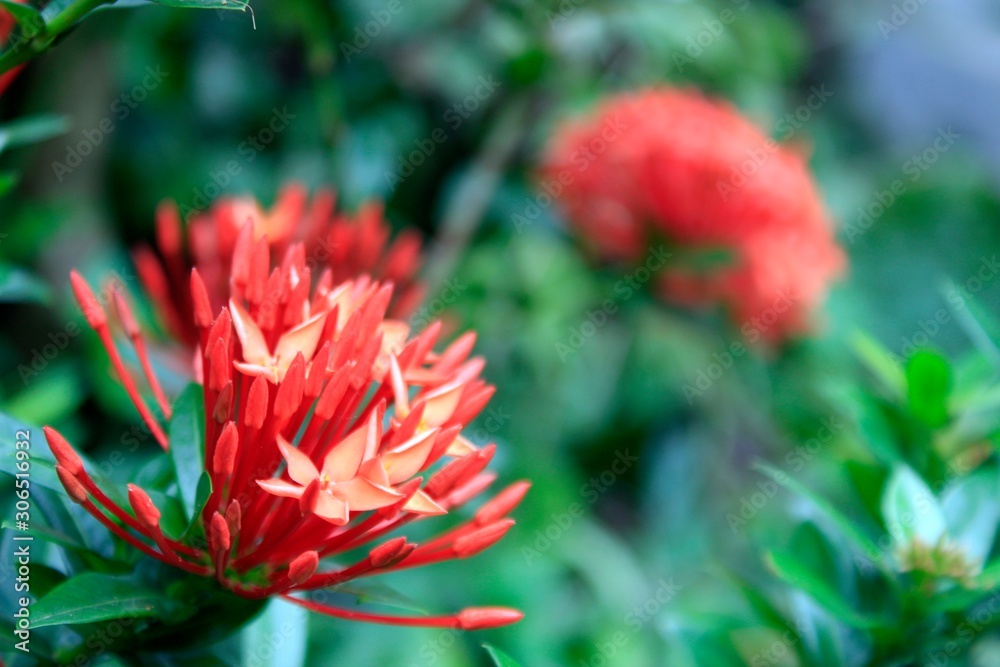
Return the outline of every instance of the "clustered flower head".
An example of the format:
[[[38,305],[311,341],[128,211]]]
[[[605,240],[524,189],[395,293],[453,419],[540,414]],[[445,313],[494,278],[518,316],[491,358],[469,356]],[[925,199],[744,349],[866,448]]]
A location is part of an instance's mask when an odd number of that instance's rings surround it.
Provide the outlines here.
[[[832,223],[802,156],[790,148],[776,144],[727,103],[708,99],[696,91],[656,88],[610,98],[590,117],[565,124],[549,145],[542,167],[543,182],[562,185],[558,201],[569,221],[601,257],[611,260],[638,261],[651,243],[666,240],[676,257],[658,278],[659,291],[665,299],[690,305],[724,303],[737,325],[764,316],[764,336],[775,341],[808,328],[808,314],[822,301],[830,283],[844,268],[844,255],[834,240]]]
[[[161,510],[146,491],[133,483],[128,486],[129,508],[117,504],[91,479],[81,458],[60,434],[48,426],[44,432],[58,463],[57,472],[69,495],[114,533],[144,553],[190,573],[216,578],[223,587],[248,599],[279,595],[308,608],[342,618],[387,623],[477,629],[513,623],[522,617],[519,611],[497,607],[471,608],[450,616],[408,617],[378,615],[321,604],[296,594],[337,585],[355,578],[472,556],[496,543],[514,523],[508,516],[529,488],[524,481],[512,485],[478,508],[471,519],[419,545],[392,533],[412,522],[452,511],[483,493],[496,476],[486,471],[496,445],[478,447],[462,436],[462,428],[484,408],[494,390],[479,377],[485,362],[470,356],[475,336],[464,334],[440,352],[434,351],[441,324],[435,323],[413,337],[405,323],[385,317],[393,290],[364,276],[338,282],[329,266],[316,277],[307,262],[307,244],[268,237],[271,232],[290,237],[281,216],[260,220],[253,216],[234,233],[231,252],[218,252],[229,262],[228,295],[216,310],[220,285],[208,286],[200,266],[190,271],[188,320],[197,344],[196,376],[202,378],[204,413],[204,467],[212,486],[200,516],[201,539],[168,537],[160,526]],[[142,335],[123,293],[115,293],[116,320],[133,346],[143,378],[132,376],[118,349],[111,321],[86,282],[75,271],[71,276],[74,293],[90,326],[97,332],[123,385],[155,438],[166,451],[172,445],[161,419],[169,419],[173,409],[151,368]],[[213,220],[227,220],[222,212],[242,204],[231,202],[213,212]],[[281,262],[272,264],[272,252],[282,246]],[[359,550],[363,555],[353,563],[342,560]],[[199,257],[215,256],[199,245]],[[272,225],[261,234],[258,224]],[[142,379],[150,391],[139,391]]]
[[[177,205],[171,201],[163,202],[157,212],[156,227],[159,256],[149,247],[139,247],[134,256],[140,279],[157,306],[158,312],[171,332],[192,348],[198,343],[198,332],[188,315],[194,305],[188,277],[193,266],[198,266],[213,312],[227,303],[231,273],[244,281],[248,273],[266,271],[265,256],[251,252],[260,239],[268,238],[270,255],[280,258],[295,243],[303,246],[306,264],[316,274],[328,268],[334,285],[363,274],[395,286],[388,313],[397,318],[409,316],[422,299],[423,289],[415,277],[421,261],[421,242],[416,232],[406,230],[390,241],[391,231],[379,202],[367,202],[353,216],[336,211],[336,195],[330,191],[320,191],[310,199],[307,189],[296,183],[283,188],[269,212],[252,198],[224,198],[216,201],[208,211],[193,215],[185,231]]]

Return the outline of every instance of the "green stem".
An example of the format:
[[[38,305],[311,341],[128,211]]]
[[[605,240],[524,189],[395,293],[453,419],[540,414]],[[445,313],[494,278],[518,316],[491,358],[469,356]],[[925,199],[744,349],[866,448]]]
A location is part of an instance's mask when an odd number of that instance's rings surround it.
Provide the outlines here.
[[[45,51],[50,47],[57,37],[71,29],[79,20],[101,5],[114,3],[114,0],[76,0],[65,7],[38,29],[37,33],[29,37],[21,35],[25,41],[14,48],[9,49],[0,54],[0,75],[32,59]]]
[[[425,284],[428,294],[433,294],[454,271],[463,252],[492,200],[501,181],[506,167],[530,126],[529,117],[532,106],[530,98],[523,96],[513,100],[501,111],[493,129],[486,139],[483,150],[460,180],[443,215],[440,234],[436,244],[429,254]]]

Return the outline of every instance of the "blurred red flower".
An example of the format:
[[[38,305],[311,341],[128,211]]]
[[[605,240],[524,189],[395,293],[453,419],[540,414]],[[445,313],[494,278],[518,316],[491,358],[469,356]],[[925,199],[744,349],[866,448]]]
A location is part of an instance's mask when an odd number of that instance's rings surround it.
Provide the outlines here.
[[[8,10],[0,6],[0,47],[7,48],[6,41],[16,24],[15,20]],[[0,75],[0,94],[1,96],[17,75],[21,68],[21,65]],[[12,0],[16,2],[24,2],[24,0]]]
[[[471,608],[453,615],[426,617],[387,616],[331,606],[299,596],[303,592],[331,587],[355,578],[472,556],[496,543],[515,522],[507,516],[527,491],[528,483],[517,482],[481,506],[467,521],[418,546],[405,536],[382,538],[414,521],[451,512],[483,493],[496,476],[485,471],[496,446],[475,447],[460,432],[485,406],[495,389],[479,378],[484,360],[470,356],[475,335],[464,334],[439,354],[432,351],[441,328],[437,322],[412,338],[407,324],[386,317],[393,289],[364,277],[337,283],[329,266],[319,266],[323,276],[314,283],[305,243],[290,240],[284,220],[299,218],[300,209],[287,203],[288,193],[271,218],[238,215],[239,201],[214,210],[210,231],[232,225],[232,216],[247,220],[234,234],[231,252],[216,248],[229,269],[228,281],[213,277],[229,287],[226,297],[210,289],[199,267],[189,272],[191,306],[185,317],[199,345],[196,358],[205,418],[203,468],[211,487],[203,508],[196,508],[196,529],[174,540],[159,525],[162,511],[145,490],[131,483],[127,489],[131,511],[115,503],[91,478],[82,459],[60,434],[46,426],[45,433],[58,463],[57,471],[69,495],[123,540],[152,557],[194,574],[215,577],[223,587],[249,599],[279,595],[308,608],[341,618],[396,624],[478,629],[516,622],[522,614],[507,608]],[[107,315],[85,281],[73,272],[73,290],[90,326],[98,333],[123,384],[155,439],[166,451],[172,444],[164,425],[178,406],[166,398],[149,362],[143,338],[123,293],[113,295],[119,323],[133,346],[153,401],[148,400],[124,365]],[[358,552],[366,554],[356,561],[325,568],[323,559]],[[330,206],[320,206],[315,221],[327,221]],[[272,253],[283,246],[282,261],[272,266]],[[258,223],[267,225],[267,235],[259,235]],[[217,256],[199,247],[203,257]]]
[[[415,278],[421,263],[421,241],[414,231],[404,231],[390,241],[391,231],[379,203],[371,202],[362,206],[353,216],[335,211],[336,197],[332,191],[319,191],[311,200],[304,186],[292,183],[282,189],[273,207],[267,212],[252,198],[224,198],[216,201],[208,211],[191,216],[185,230],[176,204],[165,201],[157,210],[157,243],[159,256],[149,247],[139,247],[133,255],[142,282],[171,333],[193,348],[198,342],[198,332],[188,316],[193,306],[189,280],[190,269],[196,265],[203,280],[213,312],[227,303],[230,275],[244,283],[252,272],[269,270],[260,257],[248,252],[258,240],[267,238],[271,255],[281,256],[294,244],[301,243],[310,272],[317,279],[329,272],[331,285],[363,276],[394,285],[389,315],[404,318],[413,312],[423,298],[423,287]]]
[[[621,95],[605,101],[593,116],[564,124],[550,143],[540,173],[545,184],[560,183],[559,206],[587,243],[603,259],[638,261],[652,242],[664,240],[675,256],[657,279],[660,294],[664,299],[689,305],[724,304],[737,326],[753,325],[763,337],[775,341],[809,328],[809,314],[824,298],[830,283],[845,268],[844,254],[833,238],[833,226],[802,156],[770,139],[727,103],[709,99],[695,91],[658,88]]]

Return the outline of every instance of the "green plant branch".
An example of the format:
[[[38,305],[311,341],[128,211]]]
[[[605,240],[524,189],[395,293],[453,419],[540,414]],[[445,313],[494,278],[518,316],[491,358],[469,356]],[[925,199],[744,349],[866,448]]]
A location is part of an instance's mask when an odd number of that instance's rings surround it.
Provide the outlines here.
[[[528,120],[533,109],[533,100],[528,96],[521,96],[511,101],[499,114],[491,133],[486,138],[483,149],[462,177],[443,214],[440,235],[436,244],[430,252],[426,264],[429,268],[425,277],[428,293],[434,293],[448,277],[453,274],[460,258],[491,202],[501,181],[507,165],[530,127]]]
[[[115,0],[76,0],[63,7],[56,15],[38,27],[31,26],[32,35],[25,35],[23,26],[14,39],[24,40],[0,54],[0,75],[29,61],[47,50],[59,36],[68,31],[82,18],[100,6],[106,4],[111,4]]]

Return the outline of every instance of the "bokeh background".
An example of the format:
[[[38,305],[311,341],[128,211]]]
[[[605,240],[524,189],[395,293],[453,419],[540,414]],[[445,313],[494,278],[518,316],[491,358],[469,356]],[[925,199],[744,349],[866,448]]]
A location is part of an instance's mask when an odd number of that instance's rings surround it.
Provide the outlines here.
[[[862,331],[901,359],[925,344],[953,354],[976,343],[959,292],[995,308],[998,296],[1000,136],[1000,10],[989,0],[806,1],[528,0],[255,0],[255,29],[247,13],[149,6],[101,11],[24,72],[0,103],[0,120],[45,112],[65,116],[66,133],[44,143],[0,153],[0,169],[20,172],[19,184],[0,201],[0,272],[7,284],[0,336],[0,400],[6,413],[31,424],[54,424],[101,461],[120,451],[139,458],[156,453],[152,442],[131,446],[138,419],[70,298],[67,275],[73,266],[94,279],[114,271],[138,293],[128,249],[153,238],[153,210],[164,197],[197,211],[219,195],[251,194],[268,203],[287,180],[336,188],[343,208],[380,198],[394,227],[415,226],[426,236],[428,301],[416,318],[443,317],[457,330],[474,329],[497,395],[472,430],[474,442],[497,441],[501,480],[531,479],[535,486],[516,516],[519,524],[499,545],[471,560],[387,577],[385,582],[425,608],[444,610],[486,602],[523,608],[527,618],[517,626],[481,634],[347,624],[275,606],[248,632],[216,647],[204,663],[179,655],[171,664],[385,665],[406,667],[488,664],[479,644],[487,639],[526,665],[742,665],[759,621],[738,591],[740,578],[770,586],[755,534],[781,540],[805,511],[784,493],[748,518],[740,512],[765,478],[751,467],[755,460],[785,461],[790,452],[819,438],[819,450],[853,448],[851,406],[860,373],[854,348]],[[612,92],[661,83],[696,87],[731,101],[770,135],[806,150],[850,262],[810,338],[720,361],[742,334],[715,313],[673,309],[638,291],[600,324],[586,325],[625,272],[592,263],[567,231],[556,206],[538,206],[535,165],[554,127]],[[70,322],[77,327],[59,353],[28,375],[18,369]],[[800,474],[822,489],[839,484],[838,467],[809,454]],[[281,637],[279,656],[262,658],[261,638]],[[725,368],[704,390],[696,383],[715,363]]]

